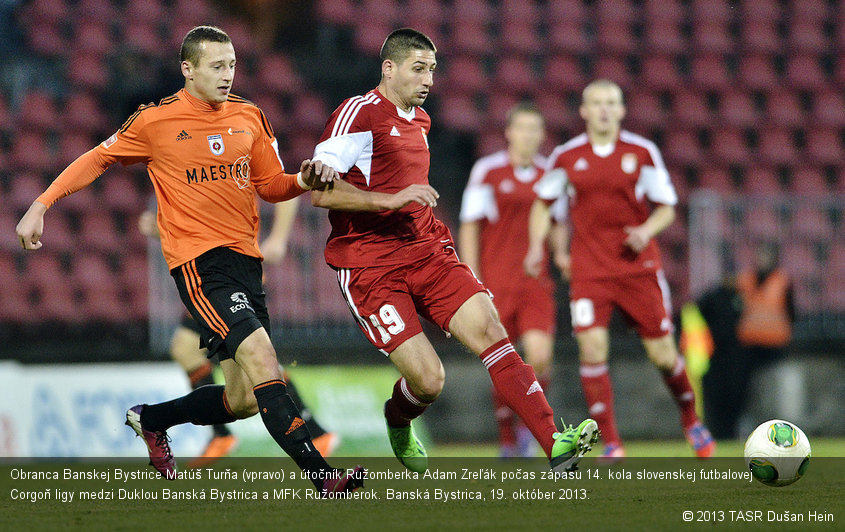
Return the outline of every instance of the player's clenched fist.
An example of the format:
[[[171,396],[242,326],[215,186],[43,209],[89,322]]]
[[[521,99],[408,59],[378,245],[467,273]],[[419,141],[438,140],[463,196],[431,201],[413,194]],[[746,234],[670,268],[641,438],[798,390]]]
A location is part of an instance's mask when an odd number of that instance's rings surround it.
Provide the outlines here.
[[[41,248],[43,243],[39,240],[43,233],[43,217],[47,209],[45,205],[35,200],[16,226],[16,233],[23,249],[33,250]]]

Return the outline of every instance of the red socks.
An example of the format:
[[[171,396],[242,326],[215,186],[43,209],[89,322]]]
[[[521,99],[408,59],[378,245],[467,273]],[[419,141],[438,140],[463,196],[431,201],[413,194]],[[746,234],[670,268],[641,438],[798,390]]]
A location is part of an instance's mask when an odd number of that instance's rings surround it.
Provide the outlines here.
[[[687,375],[683,358],[679,356],[674,367],[671,371],[663,373],[663,378],[672,395],[679,407],[682,427],[686,430],[698,421],[698,417],[695,410],[695,396]]]
[[[582,386],[589,412],[589,416],[596,421],[602,432],[602,438],[605,444],[619,444],[620,440],[615,419],[613,399],[613,387],[608,372],[608,367],[607,363],[591,364],[581,362],[579,372]]]
[[[396,428],[409,426],[411,421],[421,415],[430,404],[424,402],[414,395],[403,376],[395,383],[392,396],[385,405],[385,416],[389,426]]]
[[[501,398],[503,402],[519,416],[543,448],[544,452],[549,456],[554,442],[552,434],[558,431],[554,423],[552,410],[547,401],[542,388],[535,375],[532,367],[524,363],[514,349],[509,339],[505,338],[489,347],[479,356],[489,372],[495,391]]]

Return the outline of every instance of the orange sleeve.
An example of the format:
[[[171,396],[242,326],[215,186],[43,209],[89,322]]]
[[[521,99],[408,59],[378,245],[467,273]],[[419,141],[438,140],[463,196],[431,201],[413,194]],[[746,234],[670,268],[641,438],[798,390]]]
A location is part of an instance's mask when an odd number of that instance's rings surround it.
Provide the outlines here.
[[[301,188],[297,181],[297,174],[291,174],[281,173],[271,179],[267,180],[263,183],[254,185],[259,197],[268,202],[275,203],[292,199],[306,192],[306,189]]]
[[[108,139],[79,157],[67,167],[37,199],[48,208],[60,199],[87,186],[100,176],[109,166],[119,161],[126,165],[138,162],[145,162],[149,160],[149,149],[147,143],[142,140],[142,129],[144,121],[141,112],[146,106],[141,106],[124,124],[117,132]]]

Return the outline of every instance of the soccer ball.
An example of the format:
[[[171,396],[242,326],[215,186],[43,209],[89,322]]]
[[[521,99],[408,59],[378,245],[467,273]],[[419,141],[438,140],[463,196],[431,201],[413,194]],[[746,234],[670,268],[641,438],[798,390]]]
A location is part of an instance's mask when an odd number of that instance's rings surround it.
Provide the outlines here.
[[[809,464],[811,453],[810,443],[803,431],[795,425],[787,421],[775,419],[767,421],[758,426],[749,436],[745,443],[744,452],[745,461],[753,477],[766,485],[779,487],[788,485],[793,483],[803,476]]]

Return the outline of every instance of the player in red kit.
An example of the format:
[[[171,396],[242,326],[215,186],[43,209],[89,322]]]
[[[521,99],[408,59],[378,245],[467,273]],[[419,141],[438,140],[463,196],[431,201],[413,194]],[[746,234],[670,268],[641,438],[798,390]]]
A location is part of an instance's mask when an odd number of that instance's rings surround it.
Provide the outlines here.
[[[546,160],[538,154],[545,134],[543,116],[533,104],[524,101],[509,110],[506,120],[505,136],[508,144],[507,149],[482,157],[473,166],[463,197],[460,218],[459,247],[461,258],[483,281],[492,293],[503,326],[519,344],[527,363],[532,366],[543,389],[548,390],[553,350],[556,315],[553,283],[543,262],[541,274],[535,278],[524,274],[522,261],[527,251],[528,214],[536,197],[534,186],[542,176]],[[499,431],[500,455],[504,457],[521,456],[528,457],[536,455],[533,437],[524,424],[517,422],[515,414],[493,389],[494,408]]]
[[[428,183],[429,154],[427,137],[432,121],[421,107],[433,84],[436,48],[428,37],[407,27],[390,33],[381,49],[381,80],[377,88],[344,101],[329,119],[313,158],[338,170],[341,178],[329,187],[311,192],[312,204],[328,209],[332,229],[324,252],[329,265],[336,270],[341,291],[358,324],[370,342],[387,356],[402,374],[384,408],[388,433],[395,456],[409,469],[420,472],[427,468],[427,454],[412,430],[411,421],[421,415],[441,392],[445,377],[442,363],[422,330],[418,314],[442,328],[480,356],[503,400],[522,418],[544,450],[554,470],[572,469],[597,438],[598,429],[594,420],[586,420],[577,427],[557,431],[551,409],[533,371],[515,352],[486,290],[467,265],[458,260],[450,231],[432,213],[438,194]]]
[[[695,413],[695,397],[673,337],[668,287],[662,271],[658,247],[652,238],[674,222],[677,197],[657,147],[650,141],[620,128],[625,112],[621,88],[609,80],[596,80],[584,89],[580,113],[586,124],[586,132],[558,147],[550,155],[546,173],[536,188],[539,198],[533,205],[529,225],[529,250],[525,258],[526,272],[537,275],[542,259],[542,244],[549,227],[549,201],[569,196],[569,217],[572,229],[570,247],[560,244],[561,256],[555,261],[570,279],[570,304],[573,328],[579,345],[581,380],[590,413],[601,424],[605,446],[602,457],[608,460],[621,459],[625,455],[616,426],[613,408],[613,393],[607,367],[609,339],[608,326],[613,308],[617,308],[637,330],[649,358],[660,370],[680,410],[682,426],[687,439],[699,457],[710,457],[715,449],[715,442]]]

